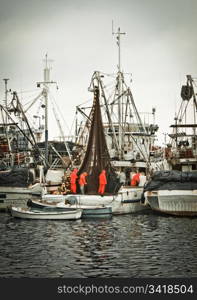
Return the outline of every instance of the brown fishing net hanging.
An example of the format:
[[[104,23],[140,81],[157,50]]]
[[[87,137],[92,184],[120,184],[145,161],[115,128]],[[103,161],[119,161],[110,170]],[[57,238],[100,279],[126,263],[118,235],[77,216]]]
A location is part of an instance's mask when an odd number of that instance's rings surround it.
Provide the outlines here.
[[[99,91],[98,87],[94,87],[94,98],[93,105],[90,116],[91,120],[91,124],[88,143],[84,159],[80,168],[78,175],[86,171],[88,175],[86,178],[87,179],[86,194],[98,194],[99,179],[99,175],[102,170],[106,170],[107,183],[106,187],[105,192],[109,194],[113,194],[117,192],[120,187],[119,181],[115,172],[110,163],[110,158],[107,146],[103,126],[99,98]]]

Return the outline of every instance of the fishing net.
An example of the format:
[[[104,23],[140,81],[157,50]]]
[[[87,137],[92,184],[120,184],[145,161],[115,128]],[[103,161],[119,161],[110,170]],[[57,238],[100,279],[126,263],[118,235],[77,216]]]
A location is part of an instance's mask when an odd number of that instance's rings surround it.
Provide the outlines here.
[[[197,189],[197,173],[196,171],[192,172],[184,172],[172,170],[173,171],[159,171],[155,172],[155,173],[149,181],[144,188],[144,191],[161,190],[190,190]]]
[[[99,95],[99,91],[98,87],[94,87],[94,97],[93,106],[90,115],[91,125],[89,134],[89,138],[85,155],[82,163],[78,173],[78,177],[82,172],[87,172],[88,176],[86,178],[87,182],[86,191],[87,194],[97,194],[98,190],[99,182],[99,175],[102,170],[106,170],[107,183],[106,187],[105,192],[111,194],[116,193],[120,187],[119,181],[115,172],[111,165],[110,160],[110,156],[108,150],[104,132],[100,107]]]

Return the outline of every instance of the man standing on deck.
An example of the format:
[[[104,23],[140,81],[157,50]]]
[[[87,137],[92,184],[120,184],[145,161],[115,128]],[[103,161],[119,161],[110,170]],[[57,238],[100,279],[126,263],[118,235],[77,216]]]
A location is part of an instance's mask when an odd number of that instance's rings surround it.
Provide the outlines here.
[[[106,175],[106,171],[104,170],[103,169],[99,176],[99,186],[98,193],[102,195],[104,194],[106,185],[107,183]]]
[[[72,193],[75,194],[76,194],[76,179],[79,177],[77,175],[78,169],[75,168],[72,172],[70,176],[71,190]]]
[[[138,172],[132,176],[131,182],[131,186],[138,186],[140,181],[140,173]]]
[[[80,189],[82,194],[85,194],[85,189],[84,191],[85,185],[87,185],[86,178],[86,176],[89,175],[85,172],[83,172],[80,176],[79,181]]]

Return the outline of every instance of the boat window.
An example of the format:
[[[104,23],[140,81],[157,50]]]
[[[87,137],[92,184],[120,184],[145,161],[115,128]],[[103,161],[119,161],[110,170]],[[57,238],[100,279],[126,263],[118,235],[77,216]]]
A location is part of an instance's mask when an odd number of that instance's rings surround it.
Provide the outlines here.
[[[0,194],[0,198],[3,199],[1,198],[6,198],[6,194]]]

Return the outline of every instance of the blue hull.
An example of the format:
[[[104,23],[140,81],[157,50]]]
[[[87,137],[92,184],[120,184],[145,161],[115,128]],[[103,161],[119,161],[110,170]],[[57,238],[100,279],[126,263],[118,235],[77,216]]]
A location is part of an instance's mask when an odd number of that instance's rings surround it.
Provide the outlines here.
[[[82,218],[103,218],[112,216],[112,208],[110,207],[104,207],[102,208],[89,208],[83,209],[82,214]]]

